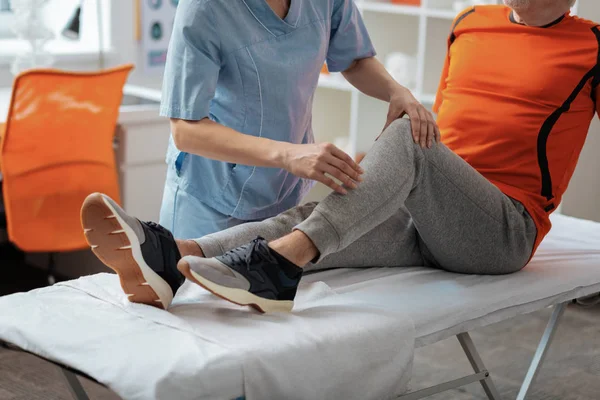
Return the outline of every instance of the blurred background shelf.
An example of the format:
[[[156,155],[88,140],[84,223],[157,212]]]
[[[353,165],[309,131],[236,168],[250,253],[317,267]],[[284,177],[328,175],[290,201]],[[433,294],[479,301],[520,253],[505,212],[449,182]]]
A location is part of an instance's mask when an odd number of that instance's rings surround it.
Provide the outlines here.
[[[423,11],[426,17],[436,18],[454,20],[457,14],[456,12],[452,10],[438,9],[427,9]]]
[[[432,106],[434,103],[436,98],[436,94],[432,93],[425,93],[418,96],[418,100],[422,102],[423,104]]]
[[[355,2],[361,11],[371,11],[375,12],[395,14],[414,15],[421,15],[423,11],[423,7],[418,6],[404,5],[395,4],[383,2],[359,0]]]
[[[322,73],[319,78],[318,87],[323,88],[334,89],[351,92],[350,91],[354,90],[353,86],[345,80],[341,74],[326,74]]]
[[[382,13],[421,16],[440,18],[453,20],[456,16],[456,12],[450,9],[436,8],[426,8],[422,6],[416,6],[395,4],[383,2],[360,0],[356,2],[360,10],[364,12],[365,11]]]

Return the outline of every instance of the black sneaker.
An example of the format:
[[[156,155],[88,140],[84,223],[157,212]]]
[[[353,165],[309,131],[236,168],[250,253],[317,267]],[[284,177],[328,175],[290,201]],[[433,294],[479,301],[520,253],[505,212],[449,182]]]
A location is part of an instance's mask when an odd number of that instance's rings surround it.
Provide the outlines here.
[[[302,275],[302,270],[268,247],[267,241],[259,237],[250,243],[228,252],[221,256],[213,258],[185,257],[178,263],[178,269],[190,280],[216,295],[237,305],[249,305],[261,312],[291,312],[298,285]]]
[[[124,210],[108,196],[98,193],[94,193],[87,197],[82,207],[81,220],[87,241],[95,255],[106,265],[115,271],[119,276],[122,287],[131,302],[141,303],[167,309],[175,293],[186,279],[176,268],[181,256],[172,234],[160,225],[152,222],[142,222],[126,214]]]

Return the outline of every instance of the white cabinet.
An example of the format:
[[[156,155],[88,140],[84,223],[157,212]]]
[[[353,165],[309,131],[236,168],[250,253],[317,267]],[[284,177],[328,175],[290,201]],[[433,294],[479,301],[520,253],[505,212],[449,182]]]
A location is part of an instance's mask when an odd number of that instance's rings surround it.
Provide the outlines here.
[[[119,121],[119,129],[117,133],[117,159],[123,207],[129,213],[142,220],[149,221],[158,221],[166,173],[165,157],[170,133],[169,120],[158,116],[159,112],[159,105],[122,106]]]

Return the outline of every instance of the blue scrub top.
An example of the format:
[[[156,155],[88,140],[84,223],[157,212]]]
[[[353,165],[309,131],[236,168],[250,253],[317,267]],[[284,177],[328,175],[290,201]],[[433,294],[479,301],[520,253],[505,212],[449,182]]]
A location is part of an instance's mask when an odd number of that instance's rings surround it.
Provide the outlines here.
[[[354,60],[374,56],[375,51],[358,10],[352,0],[292,0],[286,19],[279,18],[264,0],[180,0],[169,50],[163,86],[162,116],[187,120],[210,119],[245,134],[299,144],[313,143],[312,120],[312,104],[321,69],[325,61],[332,72],[345,71]],[[261,168],[225,163],[178,151],[171,138],[166,161],[176,171],[179,187],[221,213],[245,220],[265,219],[295,206],[312,186],[311,181],[298,178],[283,169]]]

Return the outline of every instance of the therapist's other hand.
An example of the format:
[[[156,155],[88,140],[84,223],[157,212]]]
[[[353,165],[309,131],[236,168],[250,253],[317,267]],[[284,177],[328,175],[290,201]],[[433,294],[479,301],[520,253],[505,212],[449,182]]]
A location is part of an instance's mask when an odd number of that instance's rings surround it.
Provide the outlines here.
[[[347,190],[335,182],[331,177],[334,177],[340,181],[348,188],[353,189],[357,188],[357,182],[363,181],[361,176],[364,172],[362,168],[347,154],[331,143],[324,143],[322,144],[310,144],[290,145],[286,150],[284,155],[283,164],[284,169],[299,177],[311,179],[322,183],[341,194],[347,194]]]
[[[416,99],[409,90],[399,85],[392,93],[390,97],[390,104],[386,124],[384,130],[395,120],[407,115],[411,119],[412,133],[414,142],[424,148],[426,147],[431,148],[434,142],[440,143],[440,131],[431,113],[420,103]]]

